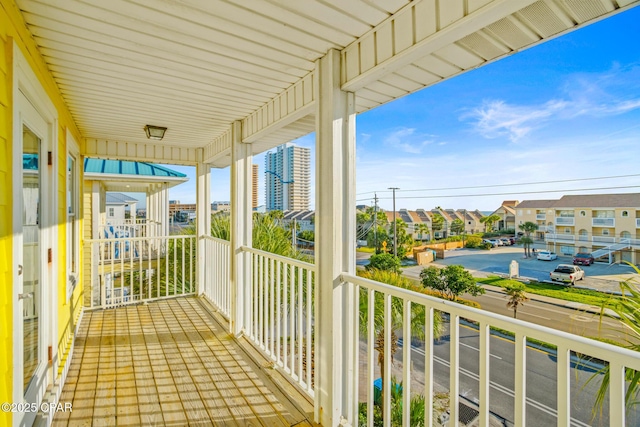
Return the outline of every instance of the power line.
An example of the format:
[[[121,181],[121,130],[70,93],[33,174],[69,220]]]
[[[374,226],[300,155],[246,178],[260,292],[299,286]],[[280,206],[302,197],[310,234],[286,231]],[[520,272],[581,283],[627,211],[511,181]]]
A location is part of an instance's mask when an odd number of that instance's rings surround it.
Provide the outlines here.
[[[467,197],[480,197],[489,196],[508,195],[531,194],[559,193],[566,192],[576,192],[583,191],[604,190],[626,189],[635,188],[640,188],[640,185],[634,185],[632,186],[600,187],[594,188],[569,189],[557,190],[520,191],[516,192],[492,193],[474,194],[439,195],[411,196],[396,196],[396,199],[423,199],[444,198]],[[385,200],[391,200],[393,197],[378,197],[378,200],[384,199]],[[357,199],[356,201],[365,201],[372,200],[369,198],[365,198],[361,199]]]
[[[582,178],[569,179],[561,180],[543,181],[519,183],[503,184],[496,184],[476,186],[453,187],[418,189],[398,190],[398,192],[435,191],[457,190],[466,189],[491,188],[502,187],[524,186],[526,185],[553,184],[571,182],[576,182],[597,180],[614,179],[634,177],[640,176],[640,174],[631,174],[627,175],[607,176],[602,177]],[[361,195],[374,193],[377,191],[370,191],[368,192],[358,193],[355,195]],[[382,192],[390,192],[390,190],[382,190]]]

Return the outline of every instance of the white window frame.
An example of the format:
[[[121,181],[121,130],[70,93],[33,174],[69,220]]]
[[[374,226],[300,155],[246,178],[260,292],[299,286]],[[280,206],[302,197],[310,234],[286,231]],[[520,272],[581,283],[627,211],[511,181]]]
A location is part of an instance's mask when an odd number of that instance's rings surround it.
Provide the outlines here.
[[[69,302],[79,281],[80,261],[80,224],[81,220],[80,189],[80,181],[81,173],[80,169],[81,161],[79,147],[72,134],[67,130],[66,136],[67,152],[67,165],[66,169],[67,175],[66,185],[67,191],[66,204],[67,226],[67,239],[66,243],[67,257],[66,301]],[[69,162],[72,158],[74,162],[73,169],[69,171]],[[74,188],[68,189],[69,184]],[[69,175],[71,175],[71,185],[70,179]]]

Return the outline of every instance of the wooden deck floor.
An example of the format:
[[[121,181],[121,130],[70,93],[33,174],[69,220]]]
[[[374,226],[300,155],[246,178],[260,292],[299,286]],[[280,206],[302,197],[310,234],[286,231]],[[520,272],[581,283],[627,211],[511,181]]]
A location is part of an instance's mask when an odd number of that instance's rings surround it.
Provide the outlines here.
[[[270,377],[245,351],[238,341],[229,336],[207,308],[208,302],[196,297],[185,297],[108,310],[85,312],[76,344],[69,374],[60,399],[61,403],[72,402],[73,412],[57,412],[53,425],[57,427],[68,426],[198,426],[219,425],[240,426],[268,426],[313,425],[308,419],[311,415],[298,409],[292,402],[300,402],[301,396],[285,394],[271,382]]]

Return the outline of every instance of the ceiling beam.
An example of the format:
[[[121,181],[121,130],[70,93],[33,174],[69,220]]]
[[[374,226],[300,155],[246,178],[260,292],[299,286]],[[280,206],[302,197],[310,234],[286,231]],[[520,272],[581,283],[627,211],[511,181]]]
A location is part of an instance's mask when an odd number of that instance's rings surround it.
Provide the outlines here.
[[[342,91],[354,92],[390,74],[491,24],[524,8],[538,0],[493,0],[473,11],[465,10],[465,0],[422,0],[408,5],[342,50]]]

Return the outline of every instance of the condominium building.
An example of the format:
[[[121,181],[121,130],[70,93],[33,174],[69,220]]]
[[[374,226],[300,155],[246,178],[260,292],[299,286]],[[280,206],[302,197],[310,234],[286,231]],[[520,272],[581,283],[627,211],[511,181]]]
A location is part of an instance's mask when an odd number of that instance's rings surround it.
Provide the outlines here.
[[[579,252],[590,252],[595,257],[610,262],[618,262],[623,260],[635,263],[640,262],[640,193],[621,194],[573,195],[564,196],[558,200],[525,200],[516,207],[516,220],[518,225],[531,221],[539,226],[534,237],[544,239],[549,248],[563,254],[570,255]]]
[[[275,151],[267,152],[265,159],[265,178],[266,206],[268,211],[275,210],[308,210],[310,201],[310,149],[288,143],[278,147]]]

